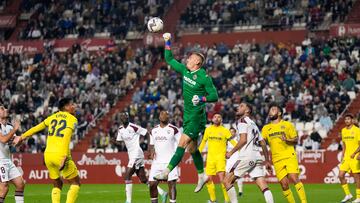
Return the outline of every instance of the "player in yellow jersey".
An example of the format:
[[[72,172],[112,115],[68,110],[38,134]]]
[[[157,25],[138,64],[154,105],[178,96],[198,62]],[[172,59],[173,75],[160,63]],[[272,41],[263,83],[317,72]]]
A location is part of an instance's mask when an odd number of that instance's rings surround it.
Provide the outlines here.
[[[205,131],[204,136],[201,143],[199,147],[199,151],[202,152],[207,142],[208,142],[208,151],[206,165],[206,175],[208,175],[209,179],[207,183],[207,186],[210,198],[210,202],[216,202],[215,187],[213,180],[217,174],[221,182],[223,182],[225,176],[226,164],[226,160],[227,142],[230,141],[232,145],[236,146],[236,141],[230,139],[232,136],[229,130],[222,125],[222,116],[219,114],[215,114],[212,120],[213,124],[206,128]],[[223,184],[222,185],[222,190],[224,195],[225,203],[230,201],[225,188]]]
[[[289,203],[295,203],[293,195],[289,187],[289,182],[294,182],[296,190],[302,203],[306,203],[307,201],[304,187],[302,183],[299,179],[299,171],[298,162],[294,146],[297,144],[298,137],[295,129],[292,123],[289,122],[282,119],[283,112],[281,107],[277,105],[271,104],[268,116],[271,121],[263,127],[262,132],[262,136],[267,142],[270,146],[272,156],[272,160],[275,170],[276,175],[281,185],[283,192],[283,194]]]
[[[57,112],[47,118],[39,124],[27,131],[22,135],[14,139],[14,144],[16,145],[26,138],[31,136],[34,134],[47,128],[48,132],[46,147],[44,154],[44,160],[49,173],[49,177],[53,180],[52,199],[52,203],[60,203],[61,191],[63,184],[63,182],[60,176],[69,181],[71,185],[67,195],[66,203],[72,203],[76,201],[80,187],[80,180],[77,168],[71,156],[69,145],[73,134],[77,125],[77,118],[75,117],[76,105],[70,98],[65,98],[60,100],[58,106],[60,111]]]
[[[359,158],[360,158],[359,154],[360,150],[360,129],[354,125],[353,118],[353,114],[345,114],[345,127],[341,130],[341,135],[344,146],[343,147],[343,155],[341,163],[340,168],[339,176],[340,182],[345,193],[345,198],[340,202],[346,202],[352,199],[352,195],[350,192],[345,176],[346,173],[352,173],[356,183],[356,200],[352,201],[355,203],[360,203],[360,163]]]

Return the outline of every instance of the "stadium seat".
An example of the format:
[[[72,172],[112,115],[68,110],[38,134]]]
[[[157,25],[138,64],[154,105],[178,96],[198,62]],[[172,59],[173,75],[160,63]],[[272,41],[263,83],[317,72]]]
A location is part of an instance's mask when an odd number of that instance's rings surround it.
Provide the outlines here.
[[[105,148],[105,153],[114,153],[114,150],[111,148]]]
[[[347,92],[351,100],[356,98],[356,93],[354,91],[351,91]]]
[[[95,148],[88,148],[87,151],[87,153],[95,153]]]
[[[213,27],[211,31],[212,32],[217,33],[219,31],[219,27]]]
[[[319,128],[323,128],[323,127],[320,122],[315,122],[314,127],[316,130],[321,129]]]
[[[297,122],[295,125],[296,130],[299,131],[303,131],[305,128],[304,123],[301,122]]]
[[[306,122],[305,125],[304,129],[307,131],[312,131],[313,127],[314,127],[314,123],[312,122]]]
[[[327,131],[325,129],[322,129],[318,130],[318,132],[322,138],[326,138],[327,136]]]
[[[105,152],[104,149],[99,148],[95,150],[95,153],[104,153]]]
[[[242,27],[240,26],[236,26],[232,29],[235,31],[241,31],[242,29]]]

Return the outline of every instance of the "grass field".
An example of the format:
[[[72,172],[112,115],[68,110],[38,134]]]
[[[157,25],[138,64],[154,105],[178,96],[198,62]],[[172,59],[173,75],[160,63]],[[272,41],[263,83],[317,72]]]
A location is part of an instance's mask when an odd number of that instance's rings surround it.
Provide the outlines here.
[[[125,202],[125,194],[124,189],[125,185],[105,184],[85,184],[87,185],[82,185],[77,203],[117,203]],[[331,203],[340,202],[343,197],[343,193],[340,185],[336,184],[331,185],[319,184],[307,184],[305,187],[309,203]],[[47,203],[51,202],[51,185],[27,185],[25,191],[25,202],[30,203]],[[207,202],[208,198],[206,187],[198,194],[192,193],[195,185],[179,184],[177,188],[178,192],[177,202],[182,203],[203,203]],[[239,202],[258,203],[264,202],[263,196],[256,186],[253,184],[246,184],[244,187],[244,196],[239,198]],[[133,188],[133,203],[141,203],[150,202],[148,188],[144,185],[135,184]],[[283,197],[279,184],[271,184],[270,187],[273,193],[274,197],[276,203],[287,203]],[[12,186],[11,188],[5,202],[10,203],[14,203],[14,189]],[[223,197],[219,186],[216,185],[218,202],[223,202]],[[68,185],[66,185],[62,192],[61,202],[65,202],[66,198],[66,193],[68,189]],[[352,183],[351,188],[352,194],[355,195],[355,189]],[[297,194],[292,186],[293,195],[297,198]],[[161,187],[165,189],[167,185],[161,185]]]

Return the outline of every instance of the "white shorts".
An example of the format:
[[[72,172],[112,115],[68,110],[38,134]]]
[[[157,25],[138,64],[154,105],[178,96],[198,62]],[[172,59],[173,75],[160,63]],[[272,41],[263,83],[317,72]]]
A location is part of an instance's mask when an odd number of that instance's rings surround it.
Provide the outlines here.
[[[127,167],[132,168],[134,168],[136,170],[140,169],[140,168],[145,166],[144,159],[145,158],[137,158],[133,159],[130,159],[128,163]]]
[[[160,163],[155,163],[153,164],[152,164],[149,176],[149,181],[155,181],[154,178],[154,176],[158,175],[160,173],[164,170],[166,169],[168,164]],[[168,177],[168,181],[170,181],[177,180],[179,176],[178,171],[178,167],[176,167],[169,173]]]
[[[1,182],[7,182],[11,180],[21,176],[21,174],[20,172],[13,162],[9,159],[3,159],[1,160],[0,161],[0,176]]]
[[[226,172],[229,172],[231,169],[235,164],[238,159],[239,161],[239,155],[240,155],[239,151],[236,151],[228,160],[227,158],[226,165]]]
[[[232,168],[235,167],[234,171],[234,175],[238,177],[242,177],[247,173],[248,173],[250,177],[254,179],[260,177],[264,177],[265,175],[265,171],[263,163],[262,165],[262,160],[238,160]]]

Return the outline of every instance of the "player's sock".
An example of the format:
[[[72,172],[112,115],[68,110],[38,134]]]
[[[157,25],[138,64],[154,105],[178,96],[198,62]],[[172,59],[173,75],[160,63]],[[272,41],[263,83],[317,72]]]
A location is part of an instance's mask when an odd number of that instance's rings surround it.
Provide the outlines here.
[[[351,194],[349,188],[348,184],[344,184],[342,185],[341,185],[343,189],[346,196]]]
[[[268,188],[266,188],[262,191],[264,196],[265,200],[266,203],[274,203],[273,196],[271,192]]]
[[[231,203],[238,203],[238,201],[236,192],[235,187],[233,187],[227,191],[228,195],[230,199]]]
[[[6,198],[0,197],[0,203],[3,203],[5,199]]]
[[[185,148],[179,147],[177,147],[176,151],[171,160],[167,168],[171,171],[179,164],[184,154],[185,150]]]
[[[212,181],[208,181],[207,185],[206,183],[210,199],[212,202],[216,201],[215,186],[213,182]]]
[[[78,185],[74,185],[73,183],[70,187],[68,192],[67,195],[66,203],[75,203],[78,196],[79,190],[80,190],[80,186]]]
[[[291,190],[289,189],[284,191],[283,190],[283,195],[284,195],[288,202],[289,203],[295,203],[295,199],[294,198]]]
[[[126,192],[126,200],[127,202],[131,202],[132,200],[132,182],[131,180],[127,180],[126,182],[125,180],[126,186],[125,190]]]
[[[221,186],[223,193],[225,202],[229,202],[230,200],[228,194],[224,185],[225,184],[221,184]]]
[[[297,191],[299,197],[301,201],[301,203],[306,203],[307,201],[306,195],[305,191],[304,186],[300,181],[299,183],[295,184],[295,187]]]
[[[176,199],[170,199],[170,201],[169,199],[170,203],[176,203]]]
[[[243,193],[243,182],[242,178],[239,178],[237,181],[237,182],[239,193]]]
[[[15,197],[14,195],[15,201],[17,203],[24,203],[24,191],[15,191]]]
[[[356,189],[356,199],[360,199],[360,189]]]
[[[52,195],[51,193],[52,199],[52,203],[60,203],[61,193],[61,189],[60,189],[56,187],[55,186],[52,190]]]
[[[158,194],[160,195],[164,195],[166,193],[163,189],[158,186],[157,185]]]
[[[158,203],[158,198],[151,198],[151,203]]]
[[[200,150],[196,150],[195,152],[191,154],[196,168],[198,173],[198,174],[202,174],[204,171],[204,165],[202,156],[200,152],[198,151]]]

